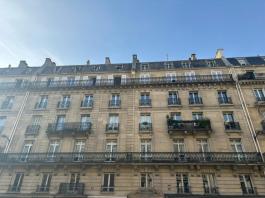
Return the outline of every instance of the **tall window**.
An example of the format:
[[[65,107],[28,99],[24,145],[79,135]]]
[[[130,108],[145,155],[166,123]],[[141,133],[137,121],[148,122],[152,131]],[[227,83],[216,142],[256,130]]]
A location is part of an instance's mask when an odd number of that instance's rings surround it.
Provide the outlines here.
[[[56,130],[59,131],[63,130],[64,128],[65,119],[65,115],[59,115],[57,116],[56,125]]]
[[[145,140],[141,140],[140,151],[141,149],[141,158],[144,159],[148,160],[148,159],[152,157],[151,152],[151,140],[147,139]]]
[[[90,115],[88,114],[83,114],[85,115],[81,115],[81,124],[80,129],[83,131],[89,129],[90,129],[91,122]]]
[[[120,106],[120,94],[112,94],[111,99],[109,105],[110,106]]]
[[[52,174],[50,173],[44,173],[42,177],[42,180],[40,186],[38,186],[38,192],[49,192],[50,185],[52,177]]]
[[[196,76],[194,71],[189,71],[191,72],[185,72],[186,81],[192,81],[196,80]]]
[[[177,174],[176,175],[176,187],[177,193],[181,194],[186,193],[190,193],[189,181],[188,174],[179,173]]]
[[[73,86],[75,83],[75,77],[73,76],[69,77],[67,77],[67,85],[69,86]]]
[[[119,124],[119,115],[117,114],[110,114],[109,117],[109,122],[107,126],[107,130],[118,130]]]
[[[231,145],[232,151],[237,153],[236,157],[238,161],[239,160],[243,160],[245,158],[245,154],[242,152],[244,152],[244,148],[243,146],[240,138],[236,138],[234,139],[230,139],[230,143]]]
[[[265,101],[265,98],[264,93],[262,89],[254,89],[254,93],[257,101]]]
[[[37,104],[36,102],[35,109],[46,109],[47,108],[48,100],[48,96],[46,95],[42,95],[44,96],[40,96],[40,98],[38,102]]]
[[[204,193],[207,194],[216,194],[218,193],[217,190],[215,178],[214,174],[203,174],[202,177],[203,183]]]
[[[105,192],[113,192],[114,190],[114,180],[115,174],[113,173],[105,173],[103,179],[102,191]]]
[[[25,142],[22,149],[21,156],[21,161],[27,161],[29,153],[30,153],[33,145],[33,141],[25,141]]]
[[[212,79],[217,80],[222,80],[223,78],[222,71],[217,71],[213,70],[211,71]]]
[[[108,140],[106,144],[106,146],[105,151],[107,152],[106,156],[106,160],[109,161],[114,161],[116,159],[117,145],[117,141],[115,140]]]
[[[192,119],[195,120],[202,120],[203,118],[203,113],[201,112],[193,112],[192,115]]]
[[[243,194],[255,194],[255,192],[251,179],[249,175],[240,175],[239,178],[240,179],[240,183]]]
[[[11,189],[9,189],[10,191],[15,192],[20,192],[20,191],[22,184],[24,176],[24,173],[16,173],[15,177],[13,181],[13,183],[11,187]]]
[[[232,112],[226,112],[228,113],[223,113],[224,121],[228,123],[230,122],[234,122],[234,117]]]
[[[166,78],[168,82],[176,82],[177,78],[176,80],[176,73],[166,73]]]
[[[182,152],[180,153],[185,152],[185,148],[184,139],[175,139],[173,144],[174,152]]]
[[[58,108],[69,108],[70,104],[70,95],[64,95],[61,100],[58,104]]]
[[[47,155],[48,160],[54,160],[56,157],[56,153],[60,152],[59,151],[60,144],[59,140],[51,140],[49,144]]]
[[[141,188],[147,189],[152,187],[152,178],[150,173],[141,173],[141,178],[140,185],[141,183]]]
[[[83,154],[85,150],[85,140],[76,140],[75,143],[74,148],[74,152],[73,150],[74,154],[74,161],[79,161],[83,159]]]
[[[198,91],[193,91],[189,92],[189,104],[202,104],[202,100],[200,96],[199,95]]]
[[[81,107],[92,107],[93,105],[93,95],[85,95],[83,101],[81,103]]]
[[[139,130],[141,131],[148,130],[148,131],[152,129],[152,125],[151,116],[149,113],[144,113],[140,115],[140,125]]]
[[[171,113],[171,117],[173,120],[180,121],[182,120],[181,115],[181,113],[179,112],[173,112],[175,113]]]
[[[143,83],[149,83],[150,81],[150,74],[146,73],[142,74],[140,74],[140,82]]]
[[[6,120],[6,117],[2,116],[0,116],[0,134],[4,129],[5,124]]]
[[[232,103],[231,102],[230,100],[229,102],[229,98],[226,91],[222,90],[223,91],[218,91],[218,100],[220,104]]]
[[[79,191],[80,174],[81,173],[71,173],[70,177],[69,192],[74,193]]]
[[[199,152],[210,152],[208,141],[207,139],[197,139],[197,143],[199,150]]]
[[[1,109],[11,109],[13,107],[14,99],[16,97],[12,96],[7,96],[3,102],[1,106]]]
[[[181,104],[180,101],[178,94],[178,92],[174,91],[170,91],[168,97],[168,105],[180,105]]]

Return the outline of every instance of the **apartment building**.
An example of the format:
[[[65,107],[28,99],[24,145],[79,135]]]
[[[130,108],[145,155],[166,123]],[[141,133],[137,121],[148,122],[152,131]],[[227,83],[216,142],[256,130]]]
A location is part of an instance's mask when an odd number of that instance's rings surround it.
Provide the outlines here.
[[[18,67],[0,68],[0,197],[95,197],[101,198],[110,197],[128,198],[163,197],[169,198],[183,197],[265,197],[264,157],[265,149],[265,95],[264,91],[265,77],[265,56],[225,58],[219,49],[214,58],[198,59],[194,53],[188,60],[152,62],[141,62],[134,54],[131,63],[113,64],[107,57],[104,64],[93,65],[88,63],[84,65],[58,66],[48,58],[41,67],[29,67],[25,61],[21,61]]]

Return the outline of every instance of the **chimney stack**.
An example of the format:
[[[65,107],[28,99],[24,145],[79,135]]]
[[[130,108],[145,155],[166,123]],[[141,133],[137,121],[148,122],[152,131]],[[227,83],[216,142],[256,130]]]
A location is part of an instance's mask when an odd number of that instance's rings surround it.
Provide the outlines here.
[[[90,60],[87,60],[86,65],[90,65]]]
[[[191,53],[191,58],[189,58],[193,61],[198,59],[197,58],[195,53],[193,53],[192,55]]]
[[[21,60],[18,66],[18,67],[23,68],[27,67],[28,65],[26,61],[25,60]]]
[[[105,63],[106,65],[111,64],[110,58],[109,57],[105,57]]]
[[[56,63],[54,62],[52,62],[50,58],[46,58],[44,63],[43,66],[56,66]]]
[[[224,57],[223,53],[224,49],[217,49],[215,57],[215,59],[220,59]]]

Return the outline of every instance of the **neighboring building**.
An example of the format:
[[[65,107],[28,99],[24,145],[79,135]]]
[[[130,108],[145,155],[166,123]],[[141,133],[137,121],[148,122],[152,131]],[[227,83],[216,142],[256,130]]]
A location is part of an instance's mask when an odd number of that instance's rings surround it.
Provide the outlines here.
[[[107,57],[105,64],[95,65],[57,66],[48,58],[42,67],[29,67],[25,61],[21,61],[18,68],[0,68],[0,150],[0,197],[140,197],[199,197],[213,197],[217,195],[221,197],[265,197],[265,182],[263,153],[265,152],[265,113],[265,57],[259,56],[254,57],[224,58],[220,49],[214,59],[197,59],[194,53],[189,60],[178,61],[140,62],[134,54],[132,63],[118,64],[111,64]]]

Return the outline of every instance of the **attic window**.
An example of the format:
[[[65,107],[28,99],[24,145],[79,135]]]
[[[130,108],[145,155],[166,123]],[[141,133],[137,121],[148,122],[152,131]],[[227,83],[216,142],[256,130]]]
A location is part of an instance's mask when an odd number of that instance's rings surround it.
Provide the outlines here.
[[[237,59],[241,66],[243,66],[247,65],[247,63],[245,59]]]
[[[100,70],[100,66],[93,66],[92,69],[94,71],[99,71]]]
[[[122,70],[123,69],[123,65],[116,65],[116,69],[118,70]]]
[[[149,66],[148,64],[141,64],[141,70],[148,70]]]
[[[207,61],[207,65],[210,67],[212,67],[216,66],[216,62],[214,60],[212,61]]]
[[[181,62],[182,67],[189,67],[190,66],[189,62],[186,61],[184,62],[185,61]]]
[[[173,62],[164,62],[164,65],[166,69],[172,69],[174,66]]]

